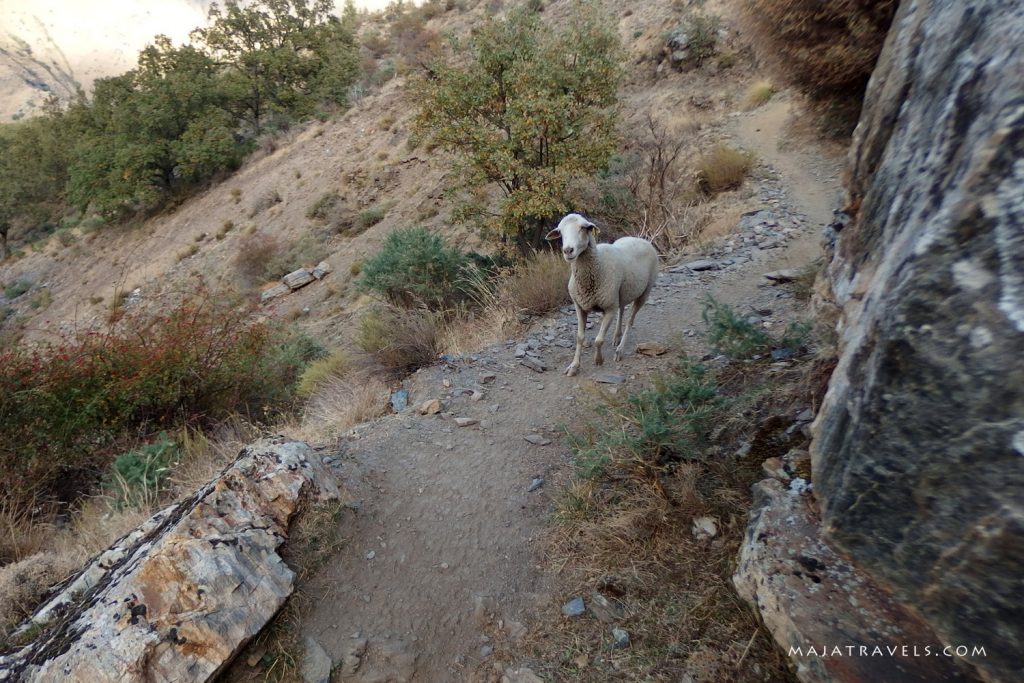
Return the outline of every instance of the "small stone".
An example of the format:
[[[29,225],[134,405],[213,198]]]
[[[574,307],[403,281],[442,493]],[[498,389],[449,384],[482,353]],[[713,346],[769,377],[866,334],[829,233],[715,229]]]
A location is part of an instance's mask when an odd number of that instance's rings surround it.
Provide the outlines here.
[[[541,360],[527,356],[521,359],[520,364],[536,372],[541,373],[545,371],[548,367]]]
[[[288,293],[292,290],[286,285],[282,284],[278,284],[263,291],[260,298],[262,303]]]
[[[480,656],[483,658],[489,657],[493,653],[494,649],[491,645],[483,645],[480,649]]]
[[[622,375],[610,373],[601,373],[593,376],[593,381],[598,383],[613,384],[621,384],[625,382],[625,377]]]
[[[541,446],[545,446],[551,443],[550,439],[548,439],[538,434],[531,433],[524,436],[524,440],[534,445]]]
[[[470,400],[474,402],[478,402],[484,398],[484,394],[480,391],[476,390],[473,390],[471,395]]]
[[[617,627],[612,627],[611,632],[613,638],[612,649],[624,649],[630,646],[630,634],[625,629],[615,626]]]
[[[469,417],[456,417],[454,420],[458,427],[465,427],[473,425],[478,423],[477,419]]]
[[[766,477],[777,479],[784,482],[788,481],[790,477],[786,471],[781,458],[773,457],[765,460],[762,464],[762,470]]]
[[[704,540],[712,538],[716,536],[718,532],[718,524],[716,518],[705,516],[694,519],[691,530],[693,536],[699,540]]]
[[[370,550],[370,551],[366,553],[366,559],[368,560],[372,560],[375,558],[376,554],[374,550]]]
[[[527,490],[528,493],[535,491],[544,485],[545,481],[543,477],[535,477],[531,482]]]
[[[685,264],[685,267],[692,271],[696,272],[717,269],[720,265],[715,261],[703,259],[694,261]]]
[[[335,461],[335,459],[329,456],[324,456],[321,460],[324,465],[332,465]]]
[[[425,415],[431,415],[441,413],[442,405],[440,400],[435,398],[427,401],[420,405],[419,410],[420,414]]]
[[[780,349],[773,349],[771,352],[771,358],[776,361],[788,360],[788,359],[792,358],[795,354],[794,350],[787,348],[782,348]]]
[[[520,344],[515,347],[514,356],[517,358],[525,358],[528,348],[525,344]]]
[[[791,282],[799,278],[800,274],[799,271],[792,269],[784,269],[763,274],[765,278],[777,284]],[[762,248],[772,248],[767,246],[768,242],[761,244]]]
[[[497,377],[496,373],[491,372],[487,372],[480,375],[480,384],[486,384],[493,383]]]
[[[439,567],[443,570],[445,570],[449,569],[450,564],[446,562],[442,562]]]
[[[735,452],[734,455],[737,459],[741,459],[745,457],[750,453],[752,446],[751,442],[745,440],[739,447]]]
[[[585,613],[586,609],[584,601],[582,597],[576,597],[563,605],[561,609],[563,615],[570,617],[580,617]]]
[[[646,356],[659,356],[668,352],[670,348],[655,342],[642,342],[637,345],[637,353]]]
[[[304,643],[304,651],[301,672],[304,683],[329,683],[333,666],[332,660],[319,643],[308,636]]]
[[[407,389],[402,388],[392,393],[390,400],[391,408],[396,412],[401,412],[408,407],[409,393]]]
[[[625,609],[623,605],[617,601],[606,597],[601,593],[594,591],[591,595],[591,599],[588,608],[592,615],[600,621],[609,624],[622,620],[625,616]]]
[[[811,422],[814,418],[814,412],[811,408],[807,408],[800,413],[795,418],[797,422]]]

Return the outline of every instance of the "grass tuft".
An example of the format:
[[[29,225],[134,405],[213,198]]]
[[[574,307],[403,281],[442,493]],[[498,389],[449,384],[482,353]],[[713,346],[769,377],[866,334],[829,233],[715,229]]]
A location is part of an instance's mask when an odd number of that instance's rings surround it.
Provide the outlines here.
[[[710,151],[701,156],[697,163],[696,177],[698,186],[705,195],[713,195],[738,188],[750,173],[755,163],[755,158],[752,153],[732,148],[724,144],[720,144]]]

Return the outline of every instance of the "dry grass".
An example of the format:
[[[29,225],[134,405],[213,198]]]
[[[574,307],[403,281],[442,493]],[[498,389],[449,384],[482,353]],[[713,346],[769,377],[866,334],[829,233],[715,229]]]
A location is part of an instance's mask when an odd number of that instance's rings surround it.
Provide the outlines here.
[[[351,369],[352,363],[351,354],[340,348],[333,348],[326,357],[311,362],[302,373],[296,387],[296,394],[301,397],[309,397],[315,394],[320,387],[335,379],[342,377]]]
[[[743,100],[743,108],[747,110],[753,110],[767,103],[777,91],[775,86],[771,81],[765,80],[761,80],[750,85],[746,91]]]
[[[710,151],[701,156],[696,165],[696,178],[701,191],[708,195],[714,195],[724,191],[736,189],[740,186],[753,168],[755,161],[754,155],[749,152],[735,149],[723,144],[719,144]]]
[[[568,283],[570,271],[569,266],[557,252],[546,251],[538,254],[518,268],[501,286],[507,291],[516,310],[537,314],[544,314],[569,302]]]
[[[66,578],[77,566],[75,558],[53,553],[38,553],[13,563],[0,567],[0,644],[5,639],[10,630],[29,616],[45,597],[51,587]]]
[[[440,314],[424,309],[402,309],[394,306],[386,305],[369,310],[359,319],[356,341],[361,350],[377,359],[385,367],[393,371],[407,372],[434,362],[440,349],[439,333],[443,318]]]
[[[325,443],[336,439],[354,426],[375,419],[385,413],[390,392],[388,386],[380,378],[355,374],[346,377],[334,376],[324,381],[310,398],[299,423],[286,429],[293,437],[312,442]]]
[[[628,649],[612,650],[609,626],[591,617],[568,620],[554,613],[534,630],[528,645],[537,661],[546,661],[545,679],[572,681],[643,680],[679,680],[687,674],[695,681],[793,681],[785,658],[732,587],[731,576],[747,522],[751,483],[760,478],[759,460],[728,458],[735,438],[750,431],[763,406],[742,402],[749,410],[737,409],[736,403],[756,378],[745,375],[731,376],[728,388],[717,384],[717,391],[735,397],[724,402],[708,397],[693,403],[686,400],[670,413],[683,422],[710,406],[704,419],[714,425],[722,446],[693,444],[667,459],[654,456],[645,437],[650,409],[665,397],[696,396],[693,392],[710,385],[679,374],[680,384],[670,382],[639,404],[625,398],[609,399],[589,434],[575,436],[577,464],[594,457],[594,445],[609,458],[597,476],[580,474],[562,494],[546,544],[550,566],[559,577],[565,601],[580,594],[588,604],[594,591],[618,602],[626,611],[619,624],[632,635]],[[718,534],[712,539],[696,539],[691,531],[694,518],[706,515],[717,520]],[[694,434],[703,432],[702,422],[695,424]]]
[[[0,501],[0,565],[20,561],[37,553],[44,548],[53,533],[52,514],[45,510],[37,510],[34,500],[27,503],[19,502],[12,497],[4,496]]]

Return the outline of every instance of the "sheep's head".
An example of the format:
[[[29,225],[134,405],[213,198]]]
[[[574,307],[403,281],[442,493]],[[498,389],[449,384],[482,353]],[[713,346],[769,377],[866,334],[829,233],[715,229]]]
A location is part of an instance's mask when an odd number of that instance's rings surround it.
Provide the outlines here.
[[[546,239],[550,241],[561,239],[563,258],[570,263],[588,248],[597,244],[598,228],[584,217],[575,213],[570,213],[564,217],[556,228],[547,234]]]

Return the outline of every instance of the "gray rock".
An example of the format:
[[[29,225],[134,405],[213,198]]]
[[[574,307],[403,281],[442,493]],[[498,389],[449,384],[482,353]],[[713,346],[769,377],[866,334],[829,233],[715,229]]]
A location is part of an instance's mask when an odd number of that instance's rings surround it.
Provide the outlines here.
[[[839,324],[838,361],[820,410],[811,447],[815,491],[830,538],[860,566],[879,578],[929,621],[946,643],[986,642],[988,655],[966,657],[985,680],[1019,681],[1024,665],[1024,622],[1020,607],[1020,577],[1024,575],[1024,460],[1011,445],[1024,430],[1024,114],[1024,52],[1009,47],[1024,43],[1024,2],[985,0],[969,3],[901,3],[870,85],[848,158],[847,207],[858,207],[852,222],[839,229],[827,272],[832,299],[818,308],[825,325]]]
[[[280,283],[263,291],[260,297],[261,302],[265,302],[289,293],[291,290],[288,286],[282,283]]]
[[[298,289],[312,282],[316,279],[310,270],[302,268],[285,275],[282,279],[282,283],[289,287],[289,289],[294,290]]]
[[[468,417],[455,417],[454,420],[458,427],[465,427],[474,425],[478,423],[478,421],[476,418]]]
[[[542,487],[544,485],[545,481],[543,477],[535,477],[531,482],[527,490],[528,493],[535,491]]]
[[[612,649],[624,649],[629,647],[630,643],[630,634],[625,629],[615,626],[617,627],[612,627],[611,632],[613,640],[612,645]]]
[[[330,657],[319,643],[311,637],[306,637],[304,641],[304,648],[301,672],[303,683],[330,683],[331,672],[333,667],[333,663]]]
[[[514,356],[517,358],[523,358],[527,355],[528,347],[524,344],[520,344],[515,347]]]
[[[331,272],[332,272],[331,266],[325,261],[321,261],[311,272],[314,278],[321,279]]]
[[[719,267],[719,263],[712,260],[703,259],[701,260],[697,260],[684,264],[687,269],[697,272],[716,269]]]
[[[480,384],[486,384],[493,383],[497,377],[496,373],[491,372],[487,372],[480,375]]]
[[[479,651],[481,658],[487,658],[492,654],[494,650],[493,646],[489,645],[482,645]]]
[[[765,278],[775,283],[784,283],[793,281],[799,278],[800,272],[794,269],[784,269],[770,272],[764,274]]]
[[[520,364],[538,373],[544,372],[547,368],[547,367],[542,361],[532,357],[528,356],[521,359]]]
[[[692,523],[691,532],[694,537],[699,540],[705,540],[710,539],[716,536],[718,532],[718,521],[713,517],[703,516],[694,519]]]
[[[591,592],[591,597],[588,608],[592,615],[601,622],[610,624],[621,620],[625,617],[626,611],[624,606],[618,600],[610,599],[597,591]]]
[[[391,408],[396,412],[401,412],[408,408],[409,402],[409,393],[407,389],[402,388],[392,393],[390,400]]]
[[[561,609],[562,614],[568,617],[579,617],[586,613],[585,603],[582,597],[576,597],[563,605]]]
[[[792,648],[816,647],[819,654],[824,644],[860,642],[870,632],[873,645],[884,649],[914,643],[922,653],[927,645],[934,652],[942,651],[937,636],[911,611],[899,605],[891,595],[825,543],[815,513],[808,505],[808,498],[790,495],[781,482],[766,479],[753,487],[755,498],[749,525],[741,549],[733,582],[740,596],[758,611],[765,626],[786,653]],[[793,658],[798,679],[807,683],[957,681],[969,681],[948,657],[900,657],[898,668],[888,657],[835,657],[807,656]]]
[[[538,446],[542,446],[549,445],[552,441],[538,434],[532,433],[526,435],[523,437],[526,441],[530,443]]]
[[[626,378],[622,375],[611,373],[600,373],[593,376],[593,381],[598,383],[613,384],[620,384],[624,383]]]
[[[289,522],[301,502],[334,499],[340,495],[333,479],[306,444],[295,442],[261,441],[245,448],[227,470],[182,501],[160,511],[88,564],[41,607],[20,631],[23,636],[37,624],[53,624],[16,652],[0,656],[0,680],[68,680],[101,683],[211,679],[266,624],[292,591],[295,576],[276,551],[288,534]]]
[[[741,231],[755,231],[755,228],[767,226],[776,224],[776,219],[774,214],[770,211],[762,209],[757,211],[747,213],[742,215],[739,226]]]

